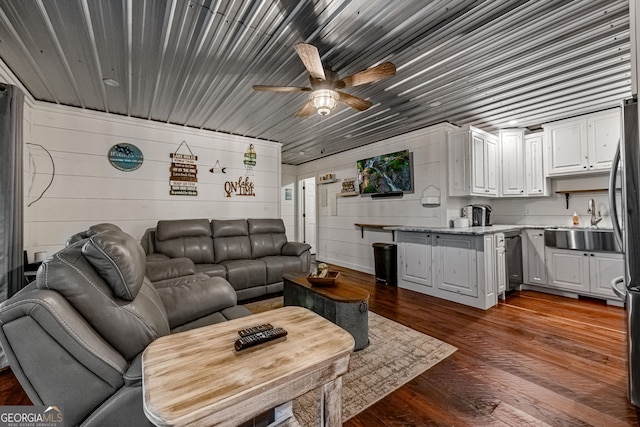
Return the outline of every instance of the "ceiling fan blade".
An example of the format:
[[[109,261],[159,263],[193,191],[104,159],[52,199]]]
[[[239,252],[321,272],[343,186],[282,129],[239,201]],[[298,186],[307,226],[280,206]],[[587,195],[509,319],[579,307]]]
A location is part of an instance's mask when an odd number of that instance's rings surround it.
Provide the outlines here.
[[[394,64],[390,62],[386,62],[344,78],[339,81],[336,87],[339,89],[347,87],[351,87],[365,84],[377,81],[394,76],[396,73],[396,68]]]
[[[311,115],[316,111],[315,107],[311,101],[308,101],[296,114],[297,117],[306,117]]]
[[[254,85],[253,88],[256,91],[284,92],[303,92],[310,91],[313,89],[306,87],[282,86],[258,85]]]
[[[316,79],[325,80],[325,75],[324,70],[319,53],[316,47],[310,44],[302,43],[297,43],[294,47],[298,55],[302,61],[305,67],[311,76]]]
[[[339,101],[345,103],[350,107],[356,110],[361,111],[367,110],[373,104],[369,101],[364,99],[341,91],[337,91],[340,96]]]

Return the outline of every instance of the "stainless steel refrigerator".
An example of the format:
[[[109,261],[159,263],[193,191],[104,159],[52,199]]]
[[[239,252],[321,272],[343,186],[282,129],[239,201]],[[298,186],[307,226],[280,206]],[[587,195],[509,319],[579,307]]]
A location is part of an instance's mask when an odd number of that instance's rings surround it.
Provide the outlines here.
[[[629,400],[636,406],[640,406],[640,143],[638,127],[638,103],[636,98],[624,101],[622,113],[622,137],[612,166],[609,183],[609,197],[613,227],[619,244],[621,244],[625,255],[625,276],[613,280],[612,285],[613,290],[621,297],[625,299],[625,307],[627,315],[628,339]],[[616,196],[618,170],[622,186],[621,196],[619,200]]]

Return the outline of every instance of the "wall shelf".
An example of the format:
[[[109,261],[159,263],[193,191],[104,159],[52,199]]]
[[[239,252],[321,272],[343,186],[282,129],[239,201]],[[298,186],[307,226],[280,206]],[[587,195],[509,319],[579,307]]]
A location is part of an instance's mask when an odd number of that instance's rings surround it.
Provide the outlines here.
[[[359,192],[339,192],[341,193],[336,193],[336,196],[339,197],[349,197],[358,196],[359,194]]]
[[[565,195],[566,205],[566,209],[569,209],[569,202],[570,194],[577,193],[601,192],[608,192],[608,188],[597,188],[599,189],[595,189],[573,190],[569,190],[557,191],[554,193],[559,194],[563,194]],[[615,189],[618,190],[622,190],[619,188]]]
[[[385,227],[393,227],[394,225],[369,224],[368,224],[360,223],[355,223],[354,225],[361,228],[361,238],[364,238],[364,230],[365,228],[376,229],[382,231],[391,231],[392,233],[392,240],[396,241],[395,240],[395,230],[385,230]]]
[[[331,179],[319,180],[319,184],[326,184],[338,182],[338,179],[336,178]]]

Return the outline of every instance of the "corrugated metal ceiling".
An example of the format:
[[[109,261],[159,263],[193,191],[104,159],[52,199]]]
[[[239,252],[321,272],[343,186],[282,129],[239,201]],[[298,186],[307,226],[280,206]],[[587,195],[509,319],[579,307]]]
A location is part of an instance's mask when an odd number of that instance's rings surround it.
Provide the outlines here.
[[[491,0],[463,1],[316,0],[312,1],[265,0],[261,1],[161,0],[0,0],[0,55],[36,99],[61,104],[282,142],[282,162],[298,164],[444,121],[460,125],[469,124],[494,132],[517,118],[518,126],[531,127],[569,116],[612,106],[631,95],[628,1]],[[328,116],[295,117],[295,113],[306,101],[309,94],[254,92],[253,84],[308,86],[308,74],[292,46],[300,41],[317,45],[323,62],[343,77],[389,60],[398,67],[396,77],[344,91],[370,100],[374,106],[361,113],[340,105]],[[105,77],[120,82],[118,88],[104,85]]]

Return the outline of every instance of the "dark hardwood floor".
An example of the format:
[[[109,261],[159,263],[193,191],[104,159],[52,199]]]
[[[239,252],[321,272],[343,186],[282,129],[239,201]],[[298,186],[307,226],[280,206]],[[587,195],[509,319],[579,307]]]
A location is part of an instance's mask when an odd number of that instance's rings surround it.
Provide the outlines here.
[[[344,424],[351,427],[366,426],[599,426],[605,427],[638,425],[639,413],[626,399],[626,330],[624,309],[609,306],[598,300],[584,299],[576,300],[529,291],[515,292],[497,306],[487,311],[479,310],[398,288],[375,284],[373,276],[333,266],[344,279],[371,292],[370,310],[391,319],[456,346],[458,351]],[[9,369],[0,374],[0,405],[31,404]]]

